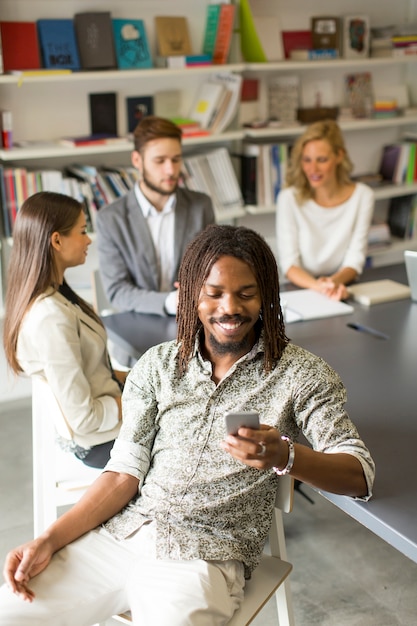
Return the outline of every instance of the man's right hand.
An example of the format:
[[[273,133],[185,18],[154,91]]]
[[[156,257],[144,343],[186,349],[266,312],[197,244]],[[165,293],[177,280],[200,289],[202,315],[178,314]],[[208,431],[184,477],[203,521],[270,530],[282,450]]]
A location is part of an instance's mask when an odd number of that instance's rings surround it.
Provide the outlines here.
[[[41,537],[24,544],[10,551],[6,558],[3,573],[6,583],[13,593],[23,600],[31,602],[35,597],[33,592],[28,585],[30,579],[34,577],[46,568],[50,561],[53,554],[53,551],[48,540]]]

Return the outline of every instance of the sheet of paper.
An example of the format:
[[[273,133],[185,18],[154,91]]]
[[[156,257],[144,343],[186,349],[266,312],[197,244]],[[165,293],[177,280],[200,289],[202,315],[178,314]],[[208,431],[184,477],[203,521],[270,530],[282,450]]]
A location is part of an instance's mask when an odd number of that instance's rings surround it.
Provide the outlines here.
[[[343,302],[333,300],[313,290],[307,289],[288,291],[281,293],[281,302],[285,311],[285,319],[286,323],[291,323],[296,321],[317,319],[349,314],[354,310],[352,306]]]

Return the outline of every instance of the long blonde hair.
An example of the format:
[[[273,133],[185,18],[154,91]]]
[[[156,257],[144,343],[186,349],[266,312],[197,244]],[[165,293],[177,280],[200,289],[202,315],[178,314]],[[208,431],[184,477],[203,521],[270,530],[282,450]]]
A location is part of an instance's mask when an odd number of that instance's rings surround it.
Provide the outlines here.
[[[51,235],[55,232],[65,235],[71,231],[83,210],[82,204],[70,197],[62,194],[50,192],[39,192],[28,198],[18,211],[13,230],[13,244],[7,278],[7,284],[3,340],[6,358],[12,370],[16,373],[23,371],[16,358],[17,342],[23,318],[35,299],[52,287],[56,290],[57,274],[51,242]],[[84,312],[101,324],[100,320],[88,303],[72,292],[74,300]]]
[[[291,151],[288,170],[286,176],[286,182],[287,186],[294,186],[296,190],[297,201],[302,202],[313,197],[314,193],[304,173],[301,165],[304,147],[307,143],[317,140],[323,140],[328,142],[335,155],[343,153],[343,158],[336,168],[336,177],[338,185],[343,186],[349,184],[351,181],[350,175],[353,169],[353,165],[347,152],[342,132],[337,123],[332,120],[327,120],[314,123],[307,127],[305,131],[296,141]]]

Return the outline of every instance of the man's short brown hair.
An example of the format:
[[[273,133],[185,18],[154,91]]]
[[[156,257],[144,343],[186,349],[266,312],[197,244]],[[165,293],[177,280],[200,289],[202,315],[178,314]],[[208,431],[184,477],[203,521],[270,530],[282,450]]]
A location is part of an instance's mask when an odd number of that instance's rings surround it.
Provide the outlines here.
[[[166,138],[170,138],[177,139],[181,144],[182,132],[178,126],[168,119],[155,116],[146,116],[139,122],[134,131],[134,140],[135,150],[140,153],[148,142],[155,139]]]

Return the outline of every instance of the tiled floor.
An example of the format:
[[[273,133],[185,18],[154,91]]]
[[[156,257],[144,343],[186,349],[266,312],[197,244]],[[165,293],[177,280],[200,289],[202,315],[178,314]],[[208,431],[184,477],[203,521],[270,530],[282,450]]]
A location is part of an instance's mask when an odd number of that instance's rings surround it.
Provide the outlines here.
[[[314,499],[313,505],[296,493],[294,511],[285,518],[288,558],[294,565],[291,581],[297,626],[415,626],[417,622],[417,566],[322,498],[304,487]],[[26,399],[0,405],[0,563],[11,547],[32,537],[31,438],[30,404]],[[271,601],[254,622],[256,626],[277,626],[275,606]]]

